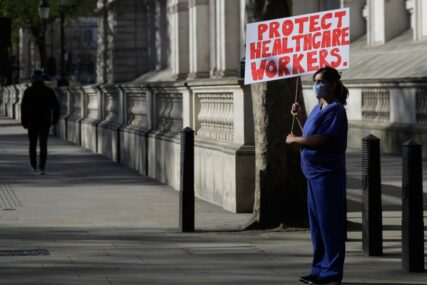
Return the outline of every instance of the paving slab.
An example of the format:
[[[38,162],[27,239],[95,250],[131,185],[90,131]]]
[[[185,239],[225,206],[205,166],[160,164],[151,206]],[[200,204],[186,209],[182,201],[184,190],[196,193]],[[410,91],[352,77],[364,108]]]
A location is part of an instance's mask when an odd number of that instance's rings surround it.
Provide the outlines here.
[[[167,186],[78,146],[50,137],[49,157],[46,176],[42,176],[29,170],[27,154],[28,148],[25,131],[14,121],[0,117],[0,188],[11,195],[9,203],[0,209],[0,250],[23,249],[46,249],[50,255],[36,256],[0,256],[0,284],[63,285],[97,284],[108,285],[159,284],[295,284],[298,276],[308,273],[311,260],[311,245],[308,231],[303,229],[268,231],[240,231],[241,227],[250,219],[251,214],[233,214],[201,200],[196,201],[196,233],[179,233],[178,224],[179,194]],[[344,284],[427,284],[427,273],[410,274],[401,270],[400,227],[401,212],[400,161],[399,156],[383,155],[384,257],[365,257],[361,251],[361,158],[360,151],[349,150],[347,157],[349,189],[348,195],[349,209],[348,217],[356,227],[349,229]]]

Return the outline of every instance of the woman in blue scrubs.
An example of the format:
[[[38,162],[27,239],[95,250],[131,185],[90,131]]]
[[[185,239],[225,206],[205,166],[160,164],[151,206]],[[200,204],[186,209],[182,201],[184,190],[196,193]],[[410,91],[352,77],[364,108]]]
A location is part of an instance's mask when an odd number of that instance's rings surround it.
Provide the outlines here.
[[[311,274],[298,279],[303,282],[309,284],[341,284],[345,254],[346,222],[346,173],[345,156],[347,141],[348,124],[345,107],[348,94],[348,90],[341,81],[341,77],[337,70],[331,67],[325,67],[318,70],[313,77],[314,82],[313,90],[319,102],[311,112],[305,123],[301,121],[302,117],[299,105],[295,103],[292,107],[291,113],[304,124],[302,136],[287,135],[286,142],[290,144],[296,144],[301,146],[301,165],[303,173],[307,179],[308,189],[308,206],[310,231],[314,253]]]

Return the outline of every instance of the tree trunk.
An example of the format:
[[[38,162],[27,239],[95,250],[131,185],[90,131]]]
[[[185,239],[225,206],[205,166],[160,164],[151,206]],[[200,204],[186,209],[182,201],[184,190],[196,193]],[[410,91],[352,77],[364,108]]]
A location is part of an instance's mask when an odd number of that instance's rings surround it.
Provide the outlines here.
[[[292,78],[263,83],[253,84],[251,88],[254,117],[256,165],[256,179],[254,211],[253,218],[247,229],[257,229],[274,228],[280,226],[297,226],[306,225],[307,216],[306,197],[306,181],[301,172],[299,148],[285,144],[286,136],[291,132],[292,118],[290,111],[295,99],[297,78]],[[292,0],[247,0],[247,18],[249,22],[253,22],[291,16]],[[304,108],[301,86],[299,82],[298,87],[298,102]],[[297,122],[295,122],[294,134],[301,134]]]

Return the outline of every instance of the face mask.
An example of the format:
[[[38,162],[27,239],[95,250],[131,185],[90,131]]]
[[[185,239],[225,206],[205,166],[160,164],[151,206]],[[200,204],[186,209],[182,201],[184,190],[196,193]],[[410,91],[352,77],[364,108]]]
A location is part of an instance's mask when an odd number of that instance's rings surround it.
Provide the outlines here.
[[[326,98],[328,91],[328,89],[329,85],[327,84],[321,83],[319,84],[314,84],[313,87],[313,91],[316,97],[319,99],[324,98],[322,99]]]

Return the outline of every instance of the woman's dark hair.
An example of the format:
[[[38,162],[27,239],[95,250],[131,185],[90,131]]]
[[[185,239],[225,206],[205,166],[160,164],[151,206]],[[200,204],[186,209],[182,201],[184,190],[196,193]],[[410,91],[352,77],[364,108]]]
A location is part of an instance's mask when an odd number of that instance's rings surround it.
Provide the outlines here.
[[[329,66],[328,66],[321,68],[316,71],[316,72],[313,76],[313,80],[315,79],[316,75],[320,73],[323,75],[323,79],[327,82],[330,83],[334,83],[335,81],[336,85],[334,95],[335,99],[341,103],[342,105],[346,105],[347,103],[347,99],[349,95],[349,91],[348,90],[343,84],[341,80],[341,76],[340,74],[336,69]]]

